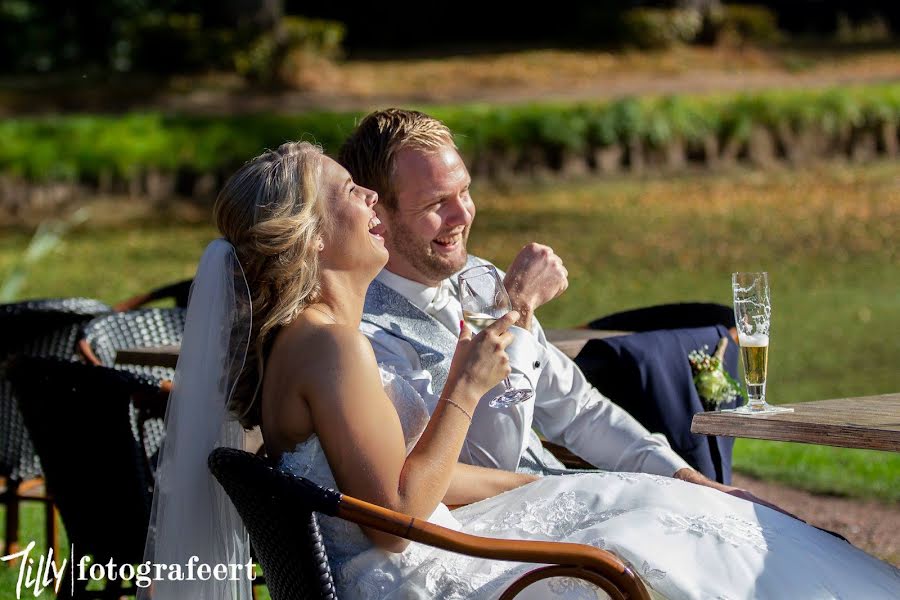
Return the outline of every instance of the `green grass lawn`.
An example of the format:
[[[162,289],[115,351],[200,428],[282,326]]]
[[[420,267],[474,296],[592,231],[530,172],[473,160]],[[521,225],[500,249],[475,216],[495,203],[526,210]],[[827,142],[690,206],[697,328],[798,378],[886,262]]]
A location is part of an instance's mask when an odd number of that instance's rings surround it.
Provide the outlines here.
[[[504,188],[474,186],[478,214],[469,249],[505,267],[524,243],[534,240],[552,245],[569,268],[571,285],[565,295],[538,311],[547,327],[573,326],[610,312],[662,302],[706,300],[730,304],[730,272],[737,270],[769,270],[773,304],[772,348],[770,357],[769,400],[780,403],[900,391],[897,358],[900,346],[900,253],[896,239],[900,226],[900,180],[896,163],[886,162],[859,168],[832,164],[803,170],[662,178],[520,183]],[[191,276],[204,246],[216,234],[211,226],[156,215],[113,226],[83,227],[69,234],[62,246],[30,272],[21,297],[88,295],[112,302],[154,286]],[[745,440],[738,440],[734,459],[737,470],[819,492],[900,503],[900,454]],[[0,240],[0,282],[11,271],[31,233],[5,229]],[[0,590],[11,590],[12,574],[0,567]],[[39,524],[27,523],[25,539],[41,537]]]

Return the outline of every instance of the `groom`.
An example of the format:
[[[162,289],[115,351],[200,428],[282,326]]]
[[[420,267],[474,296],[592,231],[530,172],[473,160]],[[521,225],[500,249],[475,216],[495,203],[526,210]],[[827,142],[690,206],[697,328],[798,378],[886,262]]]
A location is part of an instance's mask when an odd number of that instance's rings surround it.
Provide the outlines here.
[[[372,113],[361,122],[340,150],[339,160],[357,183],[378,191],[380,201],[373,207],[387,230],[383,237],[391,258],[368,290],[361,329],[371,341],[379,363],[391,367],[418,390],[432,411],[444,384],[459,334],[461,309],[455,275],[465,267],[488,262],[467,254],[466,243],[477,210],[469,192],[470,176],[458,153],[450,131],[441,121],[414,110],[391,109]],[[674,477],[758,501],[747,491],[713,482],[692,468],[670,448],[663,435],[653,434],[590,385],[574,362],[548,342],[533,312],[562,293],[568,285],[566,268],[550,247],[532,243],[524,247],[505,273],[504,281],[514,308],[521,313],[516,341],[508,350],[513,373],[511,380],[526,384],[536,392],[534,398],[509,409],[494,409],[482,400],[476,411],[460,460],[476,465],[544,474],[564,473],[565,467],[542,446],[532,427],[536,426],[549,441],[564,446],[600,469],[648,473]]]

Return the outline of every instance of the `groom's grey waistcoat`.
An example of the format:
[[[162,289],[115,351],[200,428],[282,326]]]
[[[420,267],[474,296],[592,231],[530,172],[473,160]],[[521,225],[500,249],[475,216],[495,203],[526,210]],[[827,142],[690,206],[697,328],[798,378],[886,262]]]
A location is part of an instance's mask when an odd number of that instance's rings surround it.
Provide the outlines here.
[[[445,384],[458,338],[434,317],[424,312],[399,293],[375,279],[369,286],[365,301],[362,320],[377,326],[383,330],[411,344],[419,356],[422,367],[431,373],[433,388],[438,394]],[[480,264],[470,256],[467,261],[466,268]]]
[[[378,327],[390,334],[409,343],[419,355],[421,366],[431,374],[433,391],[440,393],[446,381],[458,338],[434,317],[422,311],[403,296],[389,287],[376,280],[370,284],[365,301],[362,320]],[[536,434],[530,432],[528,448],[520,460],[519,471],[546,474],[553,474],[566,469],[560,462],[542,448]],[[482,263],[469,256],[466,267],[471,267]]]

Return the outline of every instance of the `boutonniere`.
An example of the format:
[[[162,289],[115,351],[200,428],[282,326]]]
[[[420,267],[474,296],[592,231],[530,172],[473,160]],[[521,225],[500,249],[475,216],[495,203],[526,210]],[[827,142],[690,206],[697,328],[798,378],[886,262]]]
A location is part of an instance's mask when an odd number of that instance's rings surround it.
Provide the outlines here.
[[[691,366],[695,386],[706,410],[715,410],[723,403],[728,402],[743,394],[740,384],[728,374],[724,367],[724,354],[728,344],[728,337],[722,337],[719,342],[714,355],[710,355],[706,345],[700,350],[693,350],[688,355],[688,359]]]

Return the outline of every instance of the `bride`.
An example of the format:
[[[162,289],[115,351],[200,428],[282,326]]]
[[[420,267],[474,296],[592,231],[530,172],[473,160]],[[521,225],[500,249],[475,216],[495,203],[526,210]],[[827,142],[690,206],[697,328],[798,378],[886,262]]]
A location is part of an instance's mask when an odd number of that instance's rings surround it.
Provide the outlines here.
[[[246,562],[246,538],[232,508],[206,472],[206,454],[217,444],[239,445],[236,423],[228,419],[224,408],[247,429],[260,424],[268,455],[284,470],[369,502],[468,533],[501,538],[570,541],[607,549],[632,565],[654,596],[668,598],[895,598],[900,596],[900,571],[839,539],[774,510],[704,487],[654,475],[602,472],[544,478],[460,464],[457,459],[478,399],[510,372],[506,350],[517,314],[511,313],[475,336],[464,324],[447,381],[431,418],[417,391],[389,370],[380,369],[367,339],[358,331],[366,289],[388,258],[372,206],[379,200],[374,192],[356,185],[345,170],[310,143],[288,143],[245,164],[225,185],[216,203],[215,218],[222,237],[207,248],[195,280],[175,386],[167,414],[167,436],[161,459],[146,558],[152,561],[184,564],[193,553],[212,561]],[[321,524],[340,598],[492,598],[535,565],[484,560],[445,552],[324,516]],[[243,587],[197,582],[156,582],[153,598],[243,598]],[[599,592],[578,580],[552,579],[530,586],[520,598],[595,598]]]

